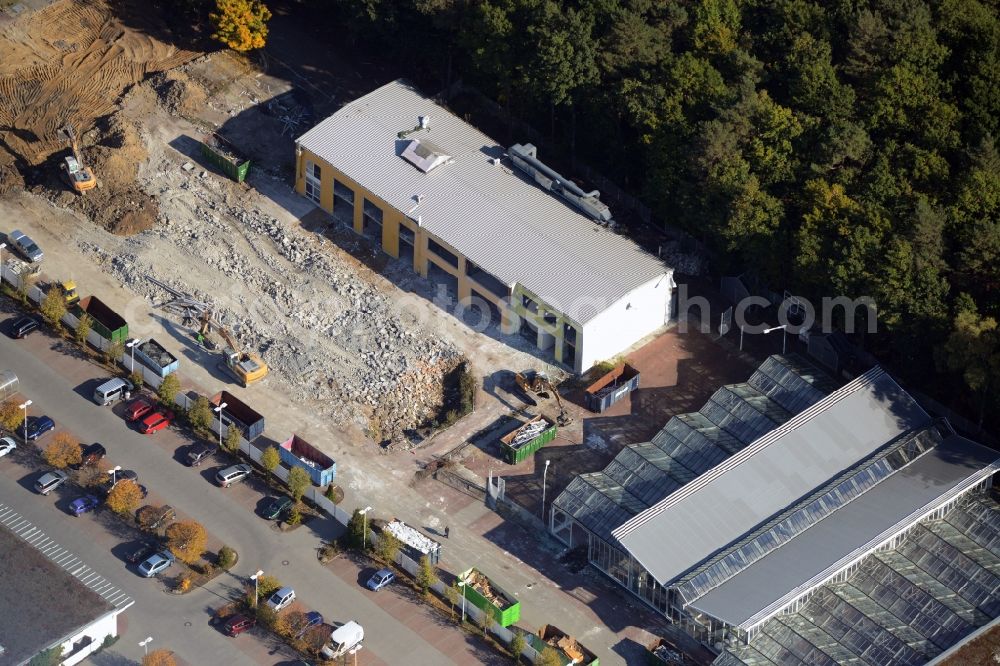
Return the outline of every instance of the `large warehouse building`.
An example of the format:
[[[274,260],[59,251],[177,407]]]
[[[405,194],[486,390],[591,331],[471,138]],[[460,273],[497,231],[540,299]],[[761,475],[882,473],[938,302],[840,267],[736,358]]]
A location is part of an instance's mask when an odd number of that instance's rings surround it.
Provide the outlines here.
[[[343,107],[297,140],[296,190],[393,256],[411,263],[419,274],[447,284],[453,298],[466,307],[473,305],[499,319],[504,334],[519,333],[577,373],[616,355],[669,321],[673,287],[672,270],[629,240],[611,231],[611,212],[595,192],[585,192],[538,161],[534,146],[527,144],[505,148],[402,81],[394,81]]]
[[[699,412],[673,417],[651,442],[625,447],[603,472],[578,475],[555,501],[549,517],[551,532],[569,546],[586,545],[591,563],[720,654],[716,664],[922,664],[1000,614],[1000,506],[990,497],[991,477],[1000,467],[1000,453],[957,435],[944,419],[933,419],[883,370],[876,368],[841,387],[796,356],[772,356],[745,383],[720,388]]]

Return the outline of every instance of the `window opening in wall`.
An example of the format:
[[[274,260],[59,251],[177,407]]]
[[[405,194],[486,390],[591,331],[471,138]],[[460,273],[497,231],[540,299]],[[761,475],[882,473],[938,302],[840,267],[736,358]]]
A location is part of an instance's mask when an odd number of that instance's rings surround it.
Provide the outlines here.
[[[459,261],[457,256],[432,239],[428,239],[428,247],[430,251],[450,265],[456,268],[458,267]]]
[[[311,162],[307,161],[305,175],[305,193],[307,197],[315,203],[321,204],[321,171],[319,165]]]
[[[339,181],[334,180],[334,188],[333,215],[336,220],[350,226],[353,226],[355,198],[354,191]]]
[[[365,236],[375,241],[380,248],[382,244],[382,231],[383,211],[373,203],[364,198],[363,209],[363,232]]]

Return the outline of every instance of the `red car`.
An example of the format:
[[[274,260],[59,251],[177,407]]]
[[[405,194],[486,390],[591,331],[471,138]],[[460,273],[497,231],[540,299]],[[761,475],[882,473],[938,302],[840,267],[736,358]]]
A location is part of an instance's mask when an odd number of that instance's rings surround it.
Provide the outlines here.
[[[223,626],[223,631],[229,636],[234,637],[252,628],[256,625],[256,619],[246,615],[238,614],[226,620]]]
[[[144,397],[138,397],[130,403],[125,410],[125,418],[129,421],[136,421],[146,416],[152,412],[154,408],[153,403],[148,399]]]
[[[158,431],[164,429],[169,426],[174,416],[172,412],[168,411],[158,411],[146,416],[140,423],[140,431],[145,434],[150,434]]]

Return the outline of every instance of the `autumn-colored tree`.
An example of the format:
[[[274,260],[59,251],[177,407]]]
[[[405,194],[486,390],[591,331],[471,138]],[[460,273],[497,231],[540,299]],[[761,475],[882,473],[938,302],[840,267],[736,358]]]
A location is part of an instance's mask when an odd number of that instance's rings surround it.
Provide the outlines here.
[[[561,666],[562,662],[558,653],[555,649],[549,646],[542,651],[534,662],[535,666]]]
[[[278,447],[270,446],[261,453],[260,464],[270,475],[275,470],[280,463],[280,455],[277,448]]]
[[[264,47],[268,33],[267,22],[273,17],[270,11],[260,0],[216,0],[216,11],[209,14],[215,32],[211,36],[235,51],[243,52]]]
[[[63,469],[72,465],[80,463],[82,459],[82,452],[80,444],[78,440],[68,433],[60,432],[53,436],[53,438],[42,454],[48,464],[59,469]]]
[[[376,555],[386,563],[393,563],[401,548],[401,544],[400,540],[388,531],[382,531],[379,535],[375,549]]]
[[[521,655],[526,646],[527,642],[523,631],[513,628],[512,631],[512,639],[509,645],[509,648],[515,664],[521,664]]]
[[[167,543],[168,547],[178,559],[188,564],[196,562],[201,556],[207,545],[207,534],[203,526],[195,521],[181,521],[170,525],[166,531]]]
[[[80,318],[74,331],[74,335],[77,342],[81,347],[86,347],[88,335],[91,330],[93,321],[90,315],[85,312]]]
[[[145,655],[141,661],[141,666],[176,666],[176,661],[171,651],[166,649],[157,649]]]
[[[106,500],[107,506],[113,511],[121,515],[130,515],[139,505],[142,500],[142,491],[137,483],[130,479],[118,481],[109,493]]]
[[[9,431],[13,431],[20,426],[23,421],[23,412],[16,401],[11,398],[0,403],[0,426]]]
[[[281,583],[275,576],[261,575],[256,579],[256,587],[258,599],[266,599],[281,587]]]
[[[57,328],[62,328],[61,318],[66,314],[66,304],[61,289],[55,288],[50,288],[40,304],[40,312],[47,323]]]
[[[223,440],[223,447],[227,452],[236,454],[240,450],[241,436],[241,432],[237,427],[230,425],[227,430]]]
[[[434,566],[427,555],[423,555],[420,559],[419,564],[419,568],[416,577],[416,581],[425,596],[429,595],[429,590],[438,580]]]
[[[104,361],[109,365],[117,367],[117,363],[122,359],[125,349],[124,344],[120,341],[114,341],[104,351]]]
[[[213,419],[213,414],[211,404],[206,396],[199,395],[190,409],[188,413],[188,418],[192,426],[197,430],[208,430],[212,423]]]

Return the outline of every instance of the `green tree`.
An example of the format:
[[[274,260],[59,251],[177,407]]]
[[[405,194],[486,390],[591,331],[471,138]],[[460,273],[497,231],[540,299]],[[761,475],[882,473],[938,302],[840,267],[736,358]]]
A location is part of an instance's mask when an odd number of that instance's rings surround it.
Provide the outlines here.
[[[515,664],[521,664],[521,656],[527,644],[524,632],[516,628],[512,628],[512,639],[509,645],[509,648]]]
[[[171,373],[164,378],[157,390],[157,395],[159,399],[164,405],[171,406],[175,403],[175,399],[180,390],[180,383],[176,373]]]
[[[218,553],[218,566],[224,570],[229,570],[234,566],[237,560],[237,552],[228,546],[223,546]]]
[[[445,594],[450,606],[452,616],[454,619],[456,606],[461,602],[461,592],[455,583],[446,587],[445,588]]]
[[[1000,385],[1000,333],[996,319],[979,314],[971,300],[966,298],[962,302],[953,322],[953,328],[938,356],[938,360],[944,369],[960,375],[965,384],[980,399],[978,408],[980,425],[983,419],[986,403],[991,391]]]
[[[535,666],[561,666],[562,661],[558,652],[550,646],[546,646],[535,661]]]
[[[88,335],[92,328],[93,321],[90,315],[84,312],[79,319],[76,327],[74,331],[74,336],[77,343],[82,347],[86,348]]]
[[[370,547],[372,544],[372,536],[370,527],[367,527],[367,535],[365,533],[367,521],[365,516],[360,509],[356,509],[349,520],[347,526],[345,535],[348,547],[356,549],[360,549],[363,547]]]
[[[211,426],[213,419],[212,405],[206,396],[199,395],[194,402],[188,413],[188,418],[191,424],[196,430],[207,431]]]
[[[61,318],[66,314],[66,304],[62,293],[60,289],[53,287],[48,289],[40,304],[40,311],[44,319],[52,326],[58,329],[62,328]]]
[[[423,555],[420,559],[419,566],[416,577],[416,581],[422,592],[425,597],[429,595],[431,587],[439,581],[434,566],[427,555]]]
[[[398,538],[386,531],[382,531],[378,536],[377,543],[375,546],[375,553],[380,559],[388,564],[395,562],[396,555],[398,554],[402,545]]]
[[[261,466],[271,475],[280,463],[280,455],[277,447],[271,446],[266,448],[261,455],[260,462]],[[289,478],[289,483],[291,483],[291,478]]]
[[[287,484],[289,489],[289,493],[296,502],[300,501],[312,482],[308,473],[305,469],[296,466],[291,468],[289,472]]]
[[[262,575],[257,578],[256,583],[258,598],[258,600],[265,600],[281,587],[281,583],[275,576]]]
[[[63,650],[62,646],[56,646],[51,648],[44,650],[32,658],[28,661],[28,666],[60,666],[62,663]]]
[[[110,343],[108,347],[104,351],[104,362],[109,365],[116,366],[123,357],[125,348],[123,343],[119,341],[115,341]]]
[[[240,431],[237,427],[230,425],[227,429],[226,433],[223,439],[223,448],[228,452],[233,454],[237,453],[240,449],[241,440],[242,436]]]
[[[137,391],[140,391],[143,387],[145,382],[143,373],[141,369],[137,369],[131,373],[129,379]]]
[[[210,13],[209,17],[214,30],[212,37],[234,50],[240,52],[264,48],[268,34],[267,22],[273,17],[270,11],[260,0],[216,0],[216,11]]]

